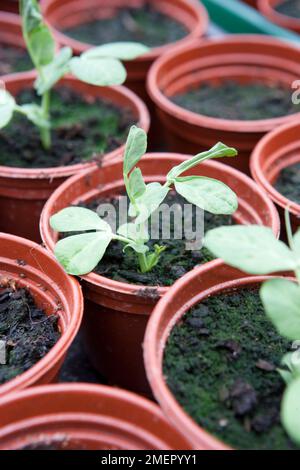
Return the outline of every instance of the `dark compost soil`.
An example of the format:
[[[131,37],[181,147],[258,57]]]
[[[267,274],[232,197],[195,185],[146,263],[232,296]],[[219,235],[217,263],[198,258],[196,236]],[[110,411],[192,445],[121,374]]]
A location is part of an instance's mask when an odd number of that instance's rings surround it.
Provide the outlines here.
[[[10,74],[11,73],[27,71],[32,69],[33,65],[30,58],[25,49],[17,47],[10,46],[0,43],[0,75]]]
[[[140,8],[125,8],[117,9],[112,17],[83,24],[70,28],[64,30],[64,33],[79,41],[95,45],[99,45],[111,42],[124,41],[135,41],[140,42],[151,48],[160,46],[180,40],[188,34],[186,28],[175,20],[153,8],[147,1],[144,6]]]
[[[175,219],[171,216],[170,225],[170,229],[171,239],[150,240],[149,247],[152,248],[156,244],[164,245],[168,248],[162,255],[158,264],[151,272],[144,274],[139,272],[136,252],[127,249],[126,256],[123,251],[124,245],[119,242],[112,242],[109,246],[104,257],[95,270],[96,273],[117,281],[150,286],[169,286],[197,265],[205,263],[214,259],[213,255],[205,248],[194,251],[186,251],[186,238],[179,240],[174,238]],[[231,216],[220,215],[216,216],[205,212],[204,227],[205,232],[213,228],[234,223]],[[187,202],[180,196],[174,192],[170,192],[164,203],[170,206],[177,204],[181,209]],[[118,199],[102,200],[96,200],[84,206],[96,211],[99,204],[108,202],[112,203],[118,214]],[[195,227],[196,212],[197,208],[193,205],[193,214],[190,214],[192,227],[195,231]],[[159,231],[161,238],[163,235],[160,222],[159,227]]]
[[[6,342],[6,364],[0,364],[0,385],[14,378],[29,369],[45,356],[56,343],[60,337],[58,326],[58,316],[54,314],[47,316],[44,311],[37,307],[32,297],[28,291],[24,289],[15,290],[12,288],[6,288],[0,292],[0,340]]]
[[[199,87],[182,94],[175,95],[171,98],[174,103],[195,113],[222,119],[237,120],[251,120],[270,119],[292,114],[300,111],[300,106],[292,104],[291,95],[291,90],[279,84],[269,85],[263,83],[257,82],[249,84],[240,84],[235,81],[226,80],[221,84],[216,86],[209,83],[204,83]]]
[[[296,164],[288,167],[282,170],[276,182],[275,187],[281,194],[290,200],[299,204],[300,204],[300,163]]]
[[[227,444],[239,449],[290,449],[294,448],[280,423],[280,405],[285,384],[276,369],[280,364],[281,359],[289,348],[289,342],[278,335],[265,313],[257,290],[243,289],[237,291],[214,296],[204,300],[186,314],[182,322],[176,325],[169,338],[164,355],[164,373],[168,385],[180,404],[198,424]]]
[[[282,2],[275,6],[275,10],[279,13],[284,14],[284,15],[300,19],[300,1],[298,0],[286,0]]]
[[[52,146],[50,150],[45,150],[41,143],[38,129],[23,116],[16,114],[10,124],[0,131],[0,165],[28,168],[44,168],[64,166],[85,162],[94,158],[101,160],[101,156],[117,148],[125,142],[130,126],[136,123],[129,109],[122,110],[122,115],[118,108],[111,103],[98,99],[88,100],[67,87],[62,87],[52,92],[51,105],[52,129]],[[33,90],[25,90],[19,94],[16,101],[20,104],[30,103],[36,100]]]

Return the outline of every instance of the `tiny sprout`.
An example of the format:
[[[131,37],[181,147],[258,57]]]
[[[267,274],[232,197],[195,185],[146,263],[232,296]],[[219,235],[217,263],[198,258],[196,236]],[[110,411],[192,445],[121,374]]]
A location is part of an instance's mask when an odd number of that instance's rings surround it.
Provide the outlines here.
[[[171,170],[166,176],[165,184],[154,182],[146,185],[140,168],[136,166],[147,150],[147,134],[141,129],[133,125],[129,133],[124,153],[123,172],[124,183],[130,203],[128,215],[130,222],[118,228],[117,233],[113,233],[110,225],[89,209],[77,207],[68,207],[50,218],[51,227],[57,232],[78,232],[95,230],[91,233],[79,234],[63,239],[56,244],[55,253],[58,260],[69,274],[78,275],[83,275],[92,271],[101,260],[107,248],[112,240],[117,240],[124,244],[124,252],[130,249],[135,251],[141,272],[146,273],[152,270],[158,263],[166,248],[165,246],[155,245],[152,252],[147,244],[149,240],[149,234],[146,227],[148,219],[161,205],[172,187],[189,202],[201,208],[214,214],[231,214],[236,211],[238,204],[236,194],[223,183],[214,179],[200,176],[190,176],[182,177],[181,174],[191,169],[205,160],[213,158],[232,157],[237,154],[236,150],[221,143],[216,144],[211,150],[199,154],[185,161]]]
[[[132,42],[120,42],[108,44],[93,48],[77,57],[73,57],[72,50],[68,47],[64,47],[57,52],[54,39],[50,30],[44,21],[37,0],[20,0],[20,12],[22,20],[22,29],[26,47],[37,72],[37,78],[34,85],[37,95],[41,97],[40,105],[33,103],[18,105],[12,95],[7,90],[0,90],[0,129],[8,125],[13,117],[14,113],[24,114],[39,130],[42,144],[45,149],[51,148],[51,115],[50,111],[51,99],[51,90],[64,75],[70,73],[81,81],[93,85],[99,86],[120,85],[126,80],[126,71],[121,60],[131,60],[150,51],[147,47],[141,44]]]

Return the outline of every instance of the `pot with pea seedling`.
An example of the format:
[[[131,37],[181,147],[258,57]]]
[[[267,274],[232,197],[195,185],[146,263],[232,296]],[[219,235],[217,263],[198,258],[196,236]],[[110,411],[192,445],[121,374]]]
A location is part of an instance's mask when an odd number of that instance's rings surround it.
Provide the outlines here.
[[[53,191],[68,177],[80,172],[92,165],[100,165],[103,159],[113,159],[120,153],[129,128],[136,122],[147,131],[149,126],[149,116],[145,105],[130,91],[118,85],[125,81],[127,71],[116,56],[129,54],[138,55],[146,48],[139,44],[119,44],[117,48],[110,46],[109,55],[104,47],[102,58],[83,55],[73,58],[71,48],[65,47],[56,53],[54,40],[40,13],[39,7],[35,0],[22,0],[21,6],[23,34],[27,49],[37,71],[4,76],[0,94],[0,192],[1,230],[30,238],[39,241],[38,222],[42,207]]]
[[[199,1],[191,0],[91,0],[83,2],[79,0],[69,0],[62,2],[58,0],[44,0],[43,5],[43,11],[57,41],[61,44],[72,48],[75,54],[80,54],[95,46],[99,46],[108,42],[131,41],[141,42],[151,48],[148,53],[126,63],[127,75],[126,85],[145,101],[149,101],[145,86],[146,77],[149,69],[154,60],[169,51],[175,43],[182,44],[190,42],[193,38],[200,38],[205,34],[208,27],[208,16],[205,8]]]
[[[68,350],[80,327],[83,311],[83,296],[78,282],[72,277],[68,276],[52,255],[39,245],[31,241],[4,233],[0,233],[0,394],[1,400],[12,392],[37,385],[46,384],[56,380],[61,366]]]
[[[254,147],[265,134],[282,124],[299,120],[300,106],[292,101],[292,84],[300,77],[300,52],[299,48],[275,38],[256,35],[230,35],[224,38],[196,40],[191,45],[178,47],[167,55],[157,60],[150,70],[148,77],[148,91],[155,105],[169,149],[192,153],[211,146],[215,141],[220,139],[238,150],[239,158],[225,161],[249,175],[249,157]]]
[[[156,307],[147,326],[144,344],[146,371],[153,393],[169,420],[184,433],[194,449],[221,450],[232,448],[242,450],[296,450],[300,446],[299,389],[299,304],[299,231],[293,236],[289,220],[287,223],[290,247],[276,239],[269,228],[258,226],[219,227],[207,233],[203,244],[221,260],[214,261],[189,273],[174,285]],[[294,277],[288,277],[280,272],[294,272]],[[279,272],[278,277],[269,274]]]
[[[270,198],[278,207],[282,221],[284,218],[284,211],[287,206],[290,213],[293,227],[296,231],[300,224],[300,136],[300,127],[297,121],[296,122],[280,127],[267,135],[258,143],[253,152],[251,157],[250,164],[251,172],[258,185],[267,193]]]
[[[261,13],[264,15],[272,22],[283,28],[289,29],[294,31],[300,34],[300,6],[298,0],[258,0],[258,7]]]
[[[149,316],[158,300],[178,278],[191,269],[212,259],[210,253],[200,249],[203,230],[224,224],[243,223],[255,223],[269,226],[277,236],[279,232],[279,221],[277,213],[272,203],[250,178],[231,168],[216,161],[221,156],[234,157],[236,151],[221,143],[216,144],[212,149],[193,156],[165,153],[144,154],[147,147],[146,134],[141,128],[133,127],[129,133],[123,159],[90,170],[64,183],[49,199],[42,213],[40,226],[42,239],[68,272],[79,276],[83,284],[86,302],[84,325],[85,345],[93,364],[111,383],[142,392],[148,392],[142,358],[142,341]]]
[[[26,49],[22,34],[22,30],[20,17],[11,13],[0,11],[0,76],[12,73],[30,70],[33,68],[32,62],[26,50]]]
[[[58,384],[31,388],[2,398],[0,405],[0,450],[55,450],[59,451],[84,450],[190,450],[189,444],[181,433],[172,427],[157,405],[142,397],[124,390],[103,386],[88,384]]]

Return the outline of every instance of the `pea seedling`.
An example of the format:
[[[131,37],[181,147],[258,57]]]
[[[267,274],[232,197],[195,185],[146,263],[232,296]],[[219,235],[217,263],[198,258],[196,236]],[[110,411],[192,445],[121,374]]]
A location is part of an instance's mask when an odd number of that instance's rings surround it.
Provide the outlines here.
[[[216,144],[211,150],[199,154],[187,160],[175,167],[167,174],[165,184],[154,182],[146,185],[140,168],[136,166],[147,150],[147,134],[141,129],[133,125],[130,131],[126,145],[123,164],[123,171],[124,183],[130,203],[128,214],[130,222],[119,227],[117,233],[113,233],[109,224],[98,216],[97,213],[86,208],[74,207],[67,208],[52,217],[50,221],[51,227],[57,232],[75,232],[96,230],[95,232],[75,235],[61,240],[56,244],[55,253],[58,260],[69,274],[82,275],[91,272],[101,260],[108,246],[112,240],[118,240],[124,244],[124,253],[128,249],[134,250],[137,255],[140,271],[144,273],[151,271],[157,264],[166,247],[155,244],[154,250],[150,251],[148,244],[149,236],[146,224],[151,215],[157,210],[164,200],[172,187],[189,202],[214,214],[233,214],[238,206],[237,198],[234,192],[222,182],[210,178],[199,176],[180,176],[185,172],[207,159],[224,157],[232,157],[237,154],[236,150],[221,143]]]
[[[66,46],[56,53],[55,42],[50,30],[44,22],[37,0],[20,0],[20,11],[22,19],[22,31],[28,52],[37,71],[37,78],[34,85],[37,95],[41,97],[41,105],[31,103],[19,106],[12,95],[7,90],[0,90],[0,128],[7,126],[15,113],[19,113],[27,117],[39,130],[42,144],[45,149],[51,148],[51,124],[50,109],[51,101],[50,97],[52,88],[65,74],[70,73],[81,81],[93,85],[100,86],[119,85],[125,82],[126,72],[121,60],[131,60],[147,52],[148,48],[142,44],[130,42],[112,43],[90,49],[79,57],[73,57],[72,50]]]
[[[293,236],[288,210],[286,212],[286,223],[289,246],[276,239],[271,229],[260,226],[243,226],[221,227],[210,231],[205,235],[204,245],[216,256],[223,259],[225,263],[250,274],[263,275],[284,271],[294,271],[296,279],[296,283],[286,279],[273,279],[263,283],[260,294],[266,313],[280,334],[289,340],[296,341],[300,340],[300,230]],[[286,368],[278,371],[288,385],[282,403],[282,422],[290,436],[296,443],[300,445],[300,361],[297,353],[289,353],[282,359],[282,365]]]

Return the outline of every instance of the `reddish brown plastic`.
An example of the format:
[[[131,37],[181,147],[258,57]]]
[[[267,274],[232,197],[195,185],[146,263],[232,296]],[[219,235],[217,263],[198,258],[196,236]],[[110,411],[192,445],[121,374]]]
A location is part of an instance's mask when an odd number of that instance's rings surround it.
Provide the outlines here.
[[[21,26],[21,21],[19,16],[11,13],[0,11],[0,47],[11,46],[21,47],[25,48],[24,39],[23,41]],[[11,2],[6,3],[9,3],[13,4],[18,2],[9,1]],[[0,2],[0,9],[2,9],[2,2]]]
[[[144,3],[144,0],[87,0],[83,2],[82,0],[44,0],[42,6],[43,12],[46,19],[51,26],[56,39],[58,43],[71,47],[76,54],[79,54],[94,46],[73,39],[60,31],[67,27],[71,27],[97,19],[112,17],[118,8],[139,7]],[[175,19],[186,27],[189,33],[186,37],[176,43],[177,44],[184,44],[195,38],[199,38],[204,35],[208,27],[208,16],[206,10],[198,0],[152,0],[152,4],[160,11]],[[128,76],[126,84],[129,88],[139,95],[145,102],[149,101],[145,87],[146,76],[151,65],[157,58],[168,51],[175,44],[168,44],[154,49],[142,57],[126,63]]]
[[[284,0],[257,0],[259,11],[265,16],[272,22],[278,25],[278,26],[292,30],[300,34],[300,19],[294,18],[278,12],[275,8],[278,4],[283,3]]]
[[[157,400],[166,416],[174,426],[182,432],[190,443],[193,449],[204,450],[229,450],[229,447],[197,425],[195,421],[188,415],[178,403],[166,384],[163,372],[163,359],[165,346],[172,329],[189,309],[206,298],[224,291],[234,290],[248,286],[259,285],[271,277],[250,277],[239,271],[226,265],[220,259],[193,270],[175,283],[157,305],[152,314],[148,324],[144,341],[144,358],[147,375],[153,394]]]
[[[10,280],[16,281],[16,287],[24,287],[28,289],[39,307],[45,310],[46,314],[52,314],[56,312],[59,316],[59,326],[61,333],[60,339],[45,357],[27,371],[8,382],[0,386],[0,400],[10,392],[39,384],[49,383],[55,379],[58,373],[67,351],[71,344],[79,328],[82,319],[83,307],[83,299],[81,289],[77,281],[65,273],[63,269],[45,249],[33,242],[11,235],[0,233],[0,285]]]
[[[84,330],[86,347],[93,365],[112,383],[130,389],[145,393],[149,390],[144,371],[141,346],[147,321],[157,301],[169,289],[165,287],[149,288],[114,281],[93,273],[82,278],[85,298]],[[40,229],[42,238],[48,249],[52,251],[59,235],[52,231],[49,225],[49,218],[60,210],[75,203],[90,201],[98,197],[119,194],[124,188],[122,168],[122,160],[84,173],[67,181],[55,191],[46,204],[41,217]],[[279,232],[279,217],[273,204],[251,179],[236,170],[215,161],[202,162],[200,167],[192,169],[189,174],[197,174],[219,179],[229,185],[239,195],[239,209],[235,217],[239,223],[247,224],[255,223],[270,226],[277,236]],[[187,156],[176,154],[158,154],[147,154],[140,162],[140,167],[147,180],[165,182],[165,176],[171,168],[185,160]]]
[[[217,84],[225,79],[238,81],[242,83],[254,82],[258,80],[268,83],[282,83],[290,89],[292,82],[300,78],[300,49],[271,37],[255,35],[232,35],[225,38],[196,41],[188,46],[178,47],[167,55],[158,59],[152,67],[148,76],[148,90],[152,99],[156,105],[158,116],[164,129],[165,138],[170,150],[193,153],[210,147],[217,141],[222,141],[228,145],[237,148],[240,157],[236,159],[225,159],[225,163],[236,167],[245,173],[249,173],[249,157],[256,143],[268,132],[280,125],[300,118],[300,113],[273,119],[250,121],[240,121],[209,117],[189,111],[171,102],[170,97],[206,82]]]
[[[10,450],[21,449],[31,444],[53,442],[61,445],[63,450],[189,450],[190,446],[183,436],[175,429],[168,422],[157,405],[139,396],[123,390],[102,386],[86,384],[62,384],[56,385],[37,387],[13,394],[0,400],[0,450]]]
[[[19,0],[0,0],[0,10],[2,15],[2,10],[4,10],[4,11],[18,14],[19,12]]]
[[[300,124],[296,122],[278,128],[264,137],[255,148],[252,154],[250,164],[252,176],[258,184],[277,205],[282,219],[284,221],[284,210],[288,207],[292,218],[292,222],[295,230],[300,227],[300,205],[286,198],[275,189],[274,185],[281,171],[289,166],[300,162]]]
[[[0,166],[0,230],[28,238],[36,241],[40,241],[38,225],[40,214],[45,203],[53,191],[64,181],[69,177],[95,165],[95,163],[87,163],[53,168],[33,169],[16,168],[5,166]],[[139,126],[148,132],[149,124],[149,115],[147,109],[141,100],[133,93],[124,87],[97,87],[85,84],[72,77],[68,77],[60,80],[60,85],[69,87],[90,98],[100,97],[112,102],[118,107],[130,109],[135,117]],[[14,95],[26,87],[31,87],[35,78],[35,72],[27,72],[3,77],[8,91]],[[111,160],[123,153],[123,146],[105,155],[105,159]]]

